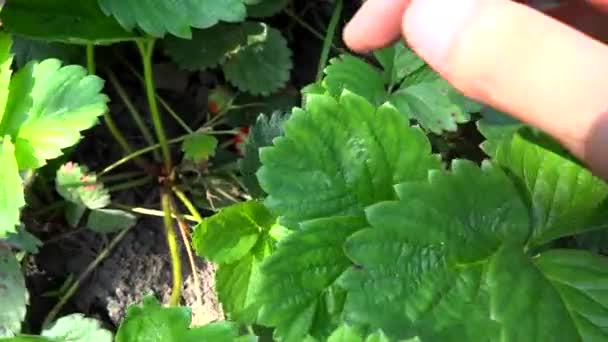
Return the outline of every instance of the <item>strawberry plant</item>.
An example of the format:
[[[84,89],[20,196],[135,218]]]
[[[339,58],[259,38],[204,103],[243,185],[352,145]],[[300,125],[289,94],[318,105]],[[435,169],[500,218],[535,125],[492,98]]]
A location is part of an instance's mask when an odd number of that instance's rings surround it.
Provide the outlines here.
[[[332,8],[315,75],[296,97],[290,80],[298,57],[288,34],[269,18],[282,12],[317,36],[314,25],[303,23],[288,0],[171,1],[89,0],[80,2],[8,0],[0,15],[0,329],[0,341],[354,341],[608,341],[607,259],[594,239],[607,228],[608,186],[546,134],[464,97],[401,41],[366,56],[355,56],[333,45],[343,6],[342,0],[328,2]],[[155,292],[131,302],[113,328],[97,316],[71,312],[66,306],[92,274],[137,225],[140,215],[160,216],[171,266],[170,290],[163,300]],[[50,293],[57,297],[37,328],[29,325],[31,296],[25,278],[29,257],[51,242],[84,229],[106,243],[79,275],[70,277]],[[201,115],[183,118],[159,90],[156,60],[169,61],[190,76],[213,74],[215,82],[204,96]],[[221,318],[199,322],[192,308],[183,304],[187,288],[200,288],[195,254],[215,266],[214,289],[223,311]],[[75,161],[74,147],[101,120],[121,152],[115,162]],[[158,208],[122,204],[119,193],[136,189],[152,195]],[[39,240],[31,228],[39,218],[64,225],[64,234]],[[473,140],[463,128],[475,131],[480,157],[460,152],[450,140],[454,137]],[[134,78],[145,101],[137,103],[121,69]],[[120,99],[131,127],[126,128],[109,93]],[[193,284],[186,285],[184,261],[188,263]]]
[[[606,228],[605,207],[608,187],[546,135],[487,108],[477,124],[486,139],[481,146],[488,157],[480,164],[460,158],[447,163],[433,153],[420,118],[430,107],[421,105],[415,97],[404,97],[405,105],[383,100],[385,95],[377,88],[381,104],[375,103],[365,77],[357,82],[348,77],[373,67],[343,56],[353,62],[350,75],[329,66],[323,81],[307,89],[305,106],[294,109],[286,122],[275,122],[277,129],[259,151],[260,166],[256,173],[262,193],[261,202],[250,202],[247,208],[260,208],[254,213],[234,205],[205,220],[195,229],[194,243],[197,253],[218,263],[217,288],[231,318],[273,328],[276,341],[331,340],[363,341],[369,333],[369,339],[434,341],[441,340],[605,340],[608,334],[601,321],[608,304],[602,297],[608,264],[606,257],[583,250],[561,248],[563,238]],[[409,81],[447,96],[431,103],[451,108],[468,100],[450,95],[433,75]],[[277,225],[283,228],[279,238],[272,238],[270,233]],[[258,129],[265,130],[268,121],[261,120]],[[414,68],[428,68],[413,60]],[[442,116],[440,109],[432,114]]]

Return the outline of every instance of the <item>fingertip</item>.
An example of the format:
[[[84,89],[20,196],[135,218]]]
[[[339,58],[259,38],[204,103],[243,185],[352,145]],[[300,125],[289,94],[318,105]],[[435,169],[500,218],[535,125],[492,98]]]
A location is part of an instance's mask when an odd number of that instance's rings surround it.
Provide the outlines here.
[[[343,32],[343,39],[346,45],[351,49],[358,52],[367,52],[387,46],[399,39],[401,32],[401,23],[403,15],[410,1],[411,0],[368,0],[363,4],[359,10],[346,26]]]
[[[458,1],[448,0],[413,0],[403,17],[402,30],[409,44],[427,63],[440,72],[445,71],[448,57],[458,35],[479,6],[478,0],[462,0]]]

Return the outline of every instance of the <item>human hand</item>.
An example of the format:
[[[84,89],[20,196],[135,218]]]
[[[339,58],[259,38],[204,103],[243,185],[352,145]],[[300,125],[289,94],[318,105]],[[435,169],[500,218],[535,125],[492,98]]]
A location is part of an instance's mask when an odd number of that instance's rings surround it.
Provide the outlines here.
[[[525,5],[509,0],[367,0],[345,29],[344,38],[350,49],[362,52],[386,46],[402,35],[413,49],[447,80],[466,95],[509,114],[552,135],[600,176],[608,179],[608,46],[601,41],[608,36],[608,0],[576,0],[542,13]]]

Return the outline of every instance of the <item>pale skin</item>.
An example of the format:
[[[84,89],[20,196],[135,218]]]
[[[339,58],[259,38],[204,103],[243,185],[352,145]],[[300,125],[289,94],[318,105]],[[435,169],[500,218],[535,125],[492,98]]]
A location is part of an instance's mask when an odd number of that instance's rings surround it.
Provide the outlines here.
[[[608,0],[572,0],[543,13],[523,4],[527,1],[495,0],[367,0],[345,29],[344,40],[351,49],[358,52],[365,52],[386,46],[402,37],[430,65],[457,88],[470,97],[501,110],[552,135],[599,176],[608,179],[608,44]]]

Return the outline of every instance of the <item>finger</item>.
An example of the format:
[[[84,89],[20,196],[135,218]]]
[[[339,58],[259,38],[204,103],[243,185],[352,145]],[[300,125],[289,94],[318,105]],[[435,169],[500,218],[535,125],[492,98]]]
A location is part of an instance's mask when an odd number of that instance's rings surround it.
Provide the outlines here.
[[[605,12],[608,12],[608,0],[585,0],[589,3],[599,9]]]
[[[348,47],[357,52],[366,52],[389,45],[400,37],[402,18],[406,8],[411,0],[367,0],[361,7],[357,13],[346,26],[344,30],[343,38]]]
[[[601,162],[606,158],[598,156],[596,142],[606,149],[606,139],[600,140],[594,127],[599,126],[603,113],[608,113],[608,98],[606,88],[608,77],[608,47],[593,39],[533,9],[507,0],[413,0],[405,14],[403,26],[404,35],[414,50],[456,87],[471,97],[509,113],[530,124],[554,136],[576,155],[608,176],[608,164]]]

